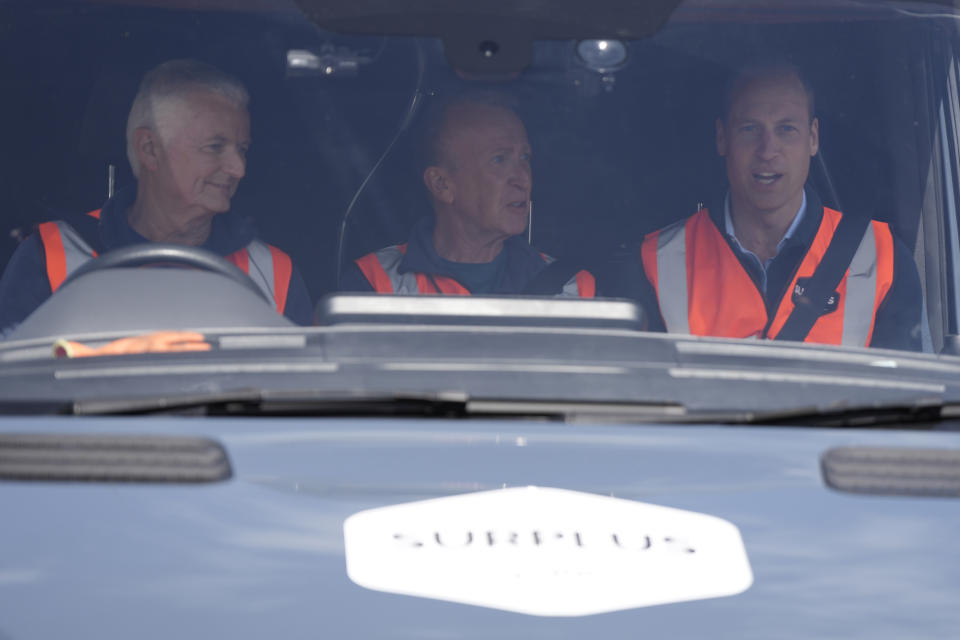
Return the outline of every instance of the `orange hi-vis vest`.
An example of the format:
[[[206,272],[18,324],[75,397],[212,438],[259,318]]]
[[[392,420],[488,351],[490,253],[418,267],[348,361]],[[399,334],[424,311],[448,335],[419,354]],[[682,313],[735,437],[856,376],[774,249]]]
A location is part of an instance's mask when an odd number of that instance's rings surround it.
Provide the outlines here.
[[[289,256],[277,248],[255,239],[245,247],[224,257],[246,273],[270,299],[278,313],[284,313],[292,272],[292,262]],[[38,230],[44,248],[47,274],[52,292],[56,292],[66,278],[88,260],[97,257],[97,253],[70,224],[62,221],[40,223]],[[88,212],[88,215],[99,220],[101,210]]]
[[[422,294],[471,295],[470,291],[454,279],[447,276],[412,272],[400,273],[399,266],[407,250],[407,243],[384,248],[359,258],[355,262],[377,293],[386,294]],[[568,280],[558,295],[565,297],[575,297],[592,298],[597,294],[594,276],[587,271],[581,270]],[[554,261],[548,256],[541,254],[547,264]]]
[[[669,332],[722,337],[772,339],[777,335],[794,309],[793,296],[799,279],[811,277],[824,255],[842,216],[840,212],[825,207],[822,220],[815,236],[777,307],[772,322],[768,315],[762,294],[707,211],[702,209],[692,216],[645,237],[641,250],[643,267],[655,290],[663,319]],[[886,223],[871,221],[838,288],[837,304],[820,316],[806,337],[807,342],[866,347],[870,345],[877,310],[892,285],[894,245],[892,233]]]

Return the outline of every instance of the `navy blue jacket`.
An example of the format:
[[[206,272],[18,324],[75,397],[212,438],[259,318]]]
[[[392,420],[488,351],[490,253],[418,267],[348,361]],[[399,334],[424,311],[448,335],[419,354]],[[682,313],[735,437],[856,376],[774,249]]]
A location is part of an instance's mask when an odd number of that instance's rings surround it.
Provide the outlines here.
[[[0,330],[7,332],[22,321],[51,295],[51,287],[47,274],[44,249],[38,233],[33,233],[17,247],[0,280]],[[150,242],[128,225],[126,212],[136,199],[136,188],[128,188],[120,191],[103,206],[99,220],[87,215],[72,215],[63,217],[99,254],[131,245]],[[235,214],[226,213],[214,216],[210,236],[201,247],[224,257],[245,247],[255,238],[256,232],[250,221]],[[307,288],[298,270],[294,265],[284,314],[292,321],[306,325],[312,322],[312,306]]]

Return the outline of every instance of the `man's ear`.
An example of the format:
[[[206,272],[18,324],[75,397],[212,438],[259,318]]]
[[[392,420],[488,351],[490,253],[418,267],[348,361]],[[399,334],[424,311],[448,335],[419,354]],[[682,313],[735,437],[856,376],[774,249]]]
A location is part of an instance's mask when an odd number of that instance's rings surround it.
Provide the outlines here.
[[[148,128],[144,127],[139,127],[134,130],[133,135],[134,149],[138,159],[140,167],[155,171],[159,165],[158,150],[159,152],[159,140],[155,132]]]
[[[722,119],[717,118],[715,122],[716,134],[716,146],[718,155],[725,157],[727,154],[727,141],[724,126]]]
[[[440,166],[430,166],[425,169],[423,176],[424,182],[426,187],[434,199],[445,204],[449,205],[453,203],[455,198],[455,187],[448,170]]]

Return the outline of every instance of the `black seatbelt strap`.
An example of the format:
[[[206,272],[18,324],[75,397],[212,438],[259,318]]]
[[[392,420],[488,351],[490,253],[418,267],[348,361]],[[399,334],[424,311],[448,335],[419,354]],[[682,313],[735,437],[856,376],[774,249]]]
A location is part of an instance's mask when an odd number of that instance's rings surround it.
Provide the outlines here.
[[[582,269],[579,262],[573,260],[557,259],[538,272],[521,293],[525,295],[538,295],[547,296],[559,294],[567,282],[578,272]]]
[[[823,257],[812,275],[807,281],[801,293],[796,290],[789,292],[794,302],[794,308],[774,340],[786,340],[803,341],[819,318],[829,306],[830,298],[836,290],[850,265],[870,222],[869,217],[849,213],[843,216]]]

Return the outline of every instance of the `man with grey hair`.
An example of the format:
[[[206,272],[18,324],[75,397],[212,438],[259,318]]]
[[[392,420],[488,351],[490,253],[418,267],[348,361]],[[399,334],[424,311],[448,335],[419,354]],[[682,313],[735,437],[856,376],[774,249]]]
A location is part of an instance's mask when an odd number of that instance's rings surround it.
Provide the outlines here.
[[[0,280],[0,330],[17,325],[58,288],[74,269],[108,251],[140,243],[161,242],[198,247],[220,254],[246,272],[273,302],[276,310],[298,323],[309,324],[312,306],[303,280],[287,254],[258,240],[251,222],[229,212],[232,197],[245,173],[250,134],[247,91],[240,82],[211,65],[193,60],[169,60],[147,73],[132,104],[126,130],[128,160],[137,179],[136,187],[121,189],[101,209],[66,220],[42,223],[17,249]]]

